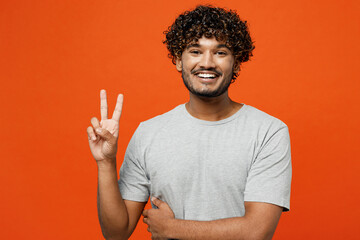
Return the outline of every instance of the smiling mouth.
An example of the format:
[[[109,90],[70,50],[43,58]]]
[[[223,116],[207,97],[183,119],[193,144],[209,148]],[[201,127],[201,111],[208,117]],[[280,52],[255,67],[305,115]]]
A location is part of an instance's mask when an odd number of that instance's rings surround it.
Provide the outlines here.
[[[197,73],[199,74],[194,74],[198,77],[204,79],[214,79],[218,76],[216,74],[206,73]]]
[[[199,78],[205,81],[210,81],[216,79],[220,76],[221,76],[221,73],[218,72],[214,70],[203,70],[198,69],[196,72],[195,70],[193,74]]]

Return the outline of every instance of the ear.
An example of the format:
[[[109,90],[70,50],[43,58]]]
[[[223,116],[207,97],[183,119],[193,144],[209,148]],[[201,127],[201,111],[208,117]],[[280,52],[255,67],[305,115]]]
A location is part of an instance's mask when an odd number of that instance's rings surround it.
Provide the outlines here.
[[[176,58],[175,62],[176,60],[176,69],[180,72],[182,72],[182,62],[180,58]]]
[[[233,71],[235,71],[233,72],[237,74],[240,70],[240,63],[236,62],[234,65]]]

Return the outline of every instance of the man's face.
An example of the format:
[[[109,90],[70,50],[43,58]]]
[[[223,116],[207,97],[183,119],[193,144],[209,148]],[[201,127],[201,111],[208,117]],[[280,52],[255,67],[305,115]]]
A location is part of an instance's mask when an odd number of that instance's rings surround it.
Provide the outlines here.
[[[231,82],[234,69],[234,57],[229,49],[223,42],[219,42],[214,38],[207,38],[203,36],[197,43],[189,44],[182,54],[181,59],[177,59],[176,64],[177,70],[182,72],[182,77],[185,85],[191,93],[197,96],[208,97],[216,97],[224,94],[227,90]]]

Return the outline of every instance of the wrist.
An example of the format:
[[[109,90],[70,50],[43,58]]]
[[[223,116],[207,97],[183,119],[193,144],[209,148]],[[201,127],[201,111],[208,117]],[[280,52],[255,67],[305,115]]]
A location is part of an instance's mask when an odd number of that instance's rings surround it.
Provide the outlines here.
[[[177,234],[176,235],[177,225],[179,220],[174,218],[169,220],[168,220],[166,224],[165,231],[165,236],[170,239],[175,239]]]
[[[116,158],[112,159],[99,161],[97,163],[98,171],[104,171],[113,170],[115,169],[116,171]]]

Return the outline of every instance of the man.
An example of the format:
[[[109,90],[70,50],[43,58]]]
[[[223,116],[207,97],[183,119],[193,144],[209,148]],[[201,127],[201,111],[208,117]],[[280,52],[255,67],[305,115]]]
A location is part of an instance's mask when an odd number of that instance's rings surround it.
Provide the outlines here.
[[[118,181],[116,170],[116,157],[119,122],[122,106],[123,96],[119,94],[112,119],[108,119],[106,94],[104,90],[100,91],[101,105],[101,123],[95,118],[91,119],[92,126],[87,129],[90,147],[98,166],[98,206],[100,223],[105,239],[128,239],[133,231],[141,215],[154,239],[271,239],[282,212],[289,210],[291,171],[290,143],[287,126],[279,120],[250,106],[232,101],[228,95],[228,87],[236,79],[241,63],[248,61],[254,47],[249,34],[246,22],[241,21],[235,12],[209,6],[200,6],[193,10],[180,15],[166,33],[166,44],[177,70],[182,73],[182,77],[190,95],[190,101],[162,115],[141,123],[129,143]],[[144,210],[145,204],[151,196],[152,209]]]

